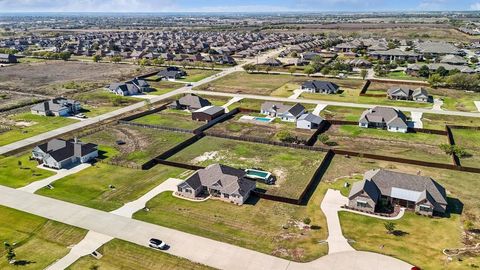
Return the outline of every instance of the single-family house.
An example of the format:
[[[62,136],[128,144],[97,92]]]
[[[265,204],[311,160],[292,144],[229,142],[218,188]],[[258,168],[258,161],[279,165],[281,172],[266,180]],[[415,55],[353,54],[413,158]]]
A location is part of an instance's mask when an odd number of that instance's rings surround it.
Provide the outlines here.
[[[417,213],[424,215],[431,216],[437,213],[444,214],[448,205],[446,192],[444,187],[430,177],[409,174],[381,169],[374,169],[366,172],[362,181],[353,184],[348,197],[349,201],[348,204],[349,208],[369,212],[375,212],[380,205],[394,206],[398,205],[405,208],[413,210]]]
[[[205,168],[197,171],[191,176],[183,182],[177,185],[177,194],[186,198],[195,199],[201,197],[202,195],[206,195],[239,205],[242,205],[249,197],[251,193],[256,187],[256,182],[246,178],[246,171],[219,164],[212,164]]]
[[[198,121],[204,121],[209,122],[222,115],[225,113],[225,108],[218,106],[206,106],[192,112],[192,119]]]
[[[387,90],[387,96],[389,99],[396,100],[410,100],[420,102],[430,102],[431,100],[427,90],[425,88],[421,87],[420,87],[416,89],[412,89],[408,87],[397,86],[393,86]]]
[[[456,55],[446,55],[441,58],[440,63],[443,63],[453,65],[468,65],[468,62],[462,56]]]
[[[54,139],[37,146],[32,151],[32,157],[43,164],[45,166],[50,168],[59,169],[70,167],[82,163],[86,163],[98,157],[98,149],[97,145],[90,143],[82,143],[76,139],[67,141],[59,139]]]
[[[305,113],[305,108],[302,104],[297,103],[293,105],[286,105],[282,103],[279,103],[267,101],[261,105],[261,113],[268,116],[273,117],[279,117],[282,121],[295,122],[301,115]]]
[[[42,102],[35,105],[31,108],[31,113],[33,114],[47,116],[68,116],[76,114],[80,112],[82,108],[80,102],[74,100],[62,98],[56,98],[51,100]]]
[[[336,84],[331,82],[326,81],[322,81],[314,80],[312,81],[306,81],[306,82],[302,84],[301,89],[312,93],[335,94],[338,92],[339,88],[340,87]]]
[[[298,118],[296,122],[296,127],[302,129],[318,129],[321,125],[324,119],[319,116],[315,115],[311,113],[305,113]]]
[[[368,53],[369,57],[381,60],[388,61],[396,61],[401,60],[406,61],[408,60],[413,61],[411,60],[416,61],[420,60],[421,56],[421,54],[416,53],[412,51],[405,51],[398,49],[389,49],[391,50],[379,51],[373,51]]]
[[[17,57],[15,55],[11,54],[6,54],[0,53],[0,63],[4,63],[8,64],[11,63],[17,63]]]
[[[365,110],[362,114],[359,120],[359,126],[363,128],[376,128],[385,129],[392,132],[397,132],[404,133],[408,132],[407,117],[400,111],[393,108],[377,106],[373,108]]]
[[[275,58],[269,58],[262,64],[265,65],[273,67],[278,67],[283,65],[281,61]]]
[[[166,67],[168,68],[164,69],[157,73],[157,77],[161,80],[171,80],[171,81],[179,79],[186,76],[188,74],[184,71],[177,67]]]
[[[122,83],[113,83],[106,87],[109,91],[116,94],[116,95],[127,96],[141,94],[141,93],[150,91],[150,86],[144,79],[138,78],[133,78],[135,79]]]
[[[177,109],[194,111],[207,106],[209,106],[212,104],[206,99],[201,97],[194,94],[188,94],[173,102],[169,105],[170,108]]]

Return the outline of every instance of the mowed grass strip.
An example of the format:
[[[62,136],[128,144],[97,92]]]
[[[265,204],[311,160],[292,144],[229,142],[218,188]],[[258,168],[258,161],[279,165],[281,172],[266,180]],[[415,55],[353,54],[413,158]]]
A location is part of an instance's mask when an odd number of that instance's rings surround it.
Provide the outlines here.
[[[9,186],[7,187],[17,188],[25,186],[33,182],[55,175],[55,172],[37,168],[38,164],[36,161],[29,159],[31,153],[27,153],[23,154],[5,157],[0,156],[0,185]]]
[[[22,266],[16,266],[11,264],[5,259],[6,253],[3,247],[0,251],[1,260],[0,261],[0,269],[25,269],[29,270],[38,269],[43,269],[64,256],[69,252],[68,247],[79,242],[85,236],[86,231],[81,229],[45,219],[37,216],[0,206],[0,241],[15,244],[16,260],[25,262],[26,264]]]
[[[93,269],[95,266],[103,270],[130,269],[142,270],[159,269],[164,269],[181,270],[185,269],[196,270],[203,270],[214,269],[209,267],[189,261],[189,260],[178,257],[162,252],[138,245],[123,241],[118,239],[114,239],[97,250],[104,256],[99,260],[89,255],[82,257],[67,269],[72,270],[78,270]]]
[[[142,124],[156,125],[174,128],[191,129],[195,129],[205,124],[204,122],[194,121],[191,117],[191,113],[186,111],[170,109],[165,110],[160,112],[147,115],[136,119],[131,122]]]
[[[78,122],[78,120],[62,117],[48,117],[44,116],[34,115],[29,112],[9,116],[8,118],[16,124],[8,126],[12,129],[6,132],[0,133],[0,146],[6,145],[24,139],[43,133],[71,124]]]
[[[267,190],[267,194],[273,194],[293,198],[298,198],[310,180],[318,166],[322,161],[325,153],[292,148],[245,142],[212,137],[207,136],[173,156],[168,160],[205,166],[212,164],[218,163],[242,169],[257,168],[271,172],[277,179],[276,185],[272,186],[264,185],[260,186]]]
[[[197,82],[201,80],[214,75],[220,72],[219,70],[203,69],[185,69],[186,73],[187,71],[187,76],[178,80],[178,81],[193,82]]]
[[[172,167],[158,165],[149,170],[140,170],[132,169],[101,163],[97,163],[96,165],[69,176],[63,178],[53,183],[53,189],[44,188],[36,192],[37,194],[105,211],[111,211],[121,207],[125,204],[138,198],[166,180],[171,177],[178,178],[185,170]]]

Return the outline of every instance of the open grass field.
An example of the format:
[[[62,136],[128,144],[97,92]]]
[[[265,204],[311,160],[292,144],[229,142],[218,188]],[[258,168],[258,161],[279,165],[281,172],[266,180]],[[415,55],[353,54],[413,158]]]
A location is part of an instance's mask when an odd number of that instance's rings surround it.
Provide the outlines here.
[[[332,106],[328,105],[325,109],[321,111],[320,116],[321,116],[326,119],[332,119],[350,121],[358,121],[364,110],[366,109],[360,108],[343,107],[337,106]]]
[[[421,77],[417,77],[407,74],[403,71],[393,71],[386,74],[385,78],[403,80],[421,81],[425,81],[425,79]]]
[[[21,95],[11,92],[4,92],[0,91],[0,110],[8,109],[11,108],[23,105],[29,103],[38,101],[40,98],[32,96],[25,95]]]
[[[455,144],[466,149],[467,153],[467,157],[461,158],[461,165],[471,167],[480,167],[480,131],[476,130],[458,129],[451,129],[454,136]]]
[[[147,93],[147,94],[152,95],[161,95],[182,87],[186,84],[177,82],[169,81],[161,81],[155,82],[151,81],[149,82],[150,86],[155,90]]]
[[[136,119],[131,122],[143,124],[164,126],[168,127],[177,128],[188,129],[192,130],[197,128],[205,124],[204,122],[196,121],[191,119],[191,113],[187,111],[171,109],[167,109],[156,113],[150,114]]]
[[[207,270],[212,268],[203,265],[197,264],[185,259],[144,247],[120,240],[114,239],[97,250],[104,256],[99,260],[89,255],[81,258],[68,268],[70,270],[80,270],[91,269],[95,266],[103,270],[115,270],[119,269],[128,270],[139,270],[162,269],[181,270],[185,269],[196,270]]]
[[[8,116],[6,119],[0,120],[0,122],[6,126],[12,129],[11,130],[0,133],[0,146],[8,144],[43,133],[48,131],[68,125],[77,122],[77,120],[67,118],[63,117],[48,117],[44,116],[34,115],[29,112],[25,112],[27,113],[22,113]]]
[[[55,174],[54,172],[42,169],[37,168],[38,162],[30,160],[29,161],[30,153],[24,153],[24,154],[5,157],[0,157],[0,185],[9,186],[7,187],[17,188],[25,186],[32,182],[40,180],[51,176]]]
[[[173,132],[123,125],[116,125],[82,138],[82,141],[89,142],[115,149],[113,156],[110,161],[118,162],[122,164],[133,165],[140,165],[148,161],[192,136],[191,134]],[[116,140],[122,140],[126,144],[117,145]]]
[[[304,150],[253,143],[210,137],[205,137],[173,156],[168,160],[179,162],[205,166],[216,163],[223,164],[242,169],[257,168],[270,172],[277,178],[276,184],[272,186],[262,184],[258,184],[259,187],[266,190],[268,194],[272,194],[294,198],[298,198],[313,175],[325,155],[323,152],[315,152]]]
[[[422,120],[424,128],[429,129],[445,130],[445,125],[450,125],[471,126],[480,126],[480,118],[472,117],[467,117],[451,115],[426,114],[423,114]]]
[[[0,262],[0,269],[4,270],[19,269],[31,270],[44,269],[57,260],[66,255],[69,251],[68,246],[75,244],[81,240],[85,235],[87,231],[70,226],[12,209],[0,206],[0,240],[2,243],[6,241],[11,244],[16,243],[14,250],[17,256],[16,260],[26,265],[10,265],[5,258],[6,253],[2,246],[0,253],[1,258]]]
[[[203,69],[185,69],[186,73],[187,71],[187,76],[181,79],[179,79],[179,81],[192,82],[197,82],[201,80],[214,75],[220,72],[219,70]]]
[[[469,269],[471,263],[480,264],[480,258],[463,257],[463,261],[454,260],[445,267],[445,257],[442,253],[443,248],[449,248],[462,247],[463,236],[462,229],[465,220],[471,220],[477,229],[480,225],[480,213],[477,184],[478,174],[469,173],[389,162],[372,160],[363,158],[336,156],[333,160],[325,176],[317,189],[325,189],[330,188],[340,190],[343,195],[348,195],[351,186],[347,188],[343,187],[345,182],[351,183],[361,180],[365,171],[372,169],[381,168],[413,174],[418,174],[431,177],[447,188],[447,195],[453,210],[449,218],[434,219],[407,213],[401,220],[395,221],[397,229],[409,233],[400,237],[387,234],[383,225],[385,221],[351,213],[341,212],[340,216],[343,233],[347,238],[355,241],[353,245],[355,249],[371,251],[393,256],[419,266],[423,269]],[[463,210],[460,216],[461,205],[463,203]]]
[[[308,140],[316,130],[296,129],[296,123],[292,122],[287,122],[276,119],[270,123],[266,123],[255,121],[244,122],[246,121],[240,119],[241,117],[246,115],[255,116],[260,116],[264,117],[264,115],[258,114],[247,114],[239,113],[231,119],[217,124],[208,130],[210,131],[235,136],[246,136],[255,137],[281,142],[277,136],[278,133],[284,131],[289,132],[294,137],[296,137],[300,140]]]
[[[55,189],[40,189],[37,194],[105,211],[111,211],[116,209],[133,200],[137,199],[164,181],[171,177],[178,178],[186,170],[158,165],[149,170],[140,170],[132,169],[101,163],[97,163],[96,165],[61,179],[51,184]],[[109,188],[110,184],[115,188]]]
[[[344,125],[340,126],[334,125],[325,133],[329,138],[329,144],[335,148],[360,152],[374,154],[403,158],[419,160],[425,160],[449,164],[453,163],[451,157],[447,155],[440,149],[440,145],[448,142],[446,136],[422,133],[393,133],[385,130],[373,129],[367,129],[352,125]],[[317,145],[322,145],[322,142],[317,142]]]

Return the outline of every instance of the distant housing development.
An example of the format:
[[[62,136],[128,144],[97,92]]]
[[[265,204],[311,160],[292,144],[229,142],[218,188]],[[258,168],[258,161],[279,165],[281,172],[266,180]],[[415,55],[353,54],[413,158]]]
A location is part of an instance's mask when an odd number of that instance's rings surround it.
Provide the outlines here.
[[[82,108],[80,102],[74,100],[62,98],[56,98],[51,100],[47,101],[34,105],[31,109],[31,113],[34,114],[46,116],[68,116],[79,113]]]
[[[82,143],[76,139],[67,141],[59,139],[54,139],[37,146],[32,151],[32,157],[38,161],[46,167],[57,169],[61,169],[70,167],[80,163],[85,163],[90,161],[97,157],[98,157],[98,150],[97,145],[90,143]]]
[[[177,186],[177,193],[181,196],[192,199],[196,199],[205,196],[210,196],[216,198],[239,205],[242,205],[249,197],[251,192],[256,188],[256,182],[245,178],[246,171],[219,164],[213,164],[203,169],[199,170],[196,172],[186,180]]]
[[[354,209],[370,212],[375,212],[380,204],[393,206],[398,205],[413,210],[418,213],[424,215],[431,216],[437,213],[441,214],[445,213],[448,203],[445,188],[429,177],[408,174],[381,169],[367,171],[364,175],[364,180],[355,183],[352,187],[348,197],[349,201],[348,206]]]

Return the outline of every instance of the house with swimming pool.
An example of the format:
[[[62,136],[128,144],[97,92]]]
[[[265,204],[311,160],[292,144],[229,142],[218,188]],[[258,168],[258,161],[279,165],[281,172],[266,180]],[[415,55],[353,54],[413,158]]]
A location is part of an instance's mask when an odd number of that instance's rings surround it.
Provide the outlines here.
[[[205,168],[197,171],[191,176],[183,182],[177,185],[177,190],[176,194],[183,197],[191,199],[199,199],[208,196],[239,205],[242,205],[249,197],[251,193],[256,187],[256,182],[247,178],[247,172],[243,170],[219,164],[212,164]]]
[[[291,105],[287,105],[282,103],[266,101],[261,106],[261,113],[270,117],[282,119],[280,120],[290,122],[295,122],[298,118],[306,112],[305,108],[302,104],[298,103]]]

